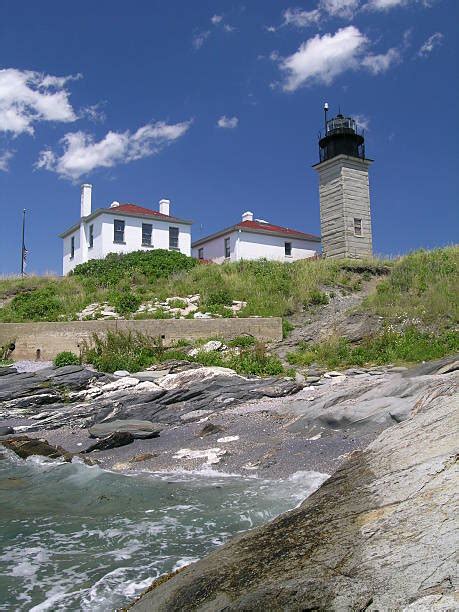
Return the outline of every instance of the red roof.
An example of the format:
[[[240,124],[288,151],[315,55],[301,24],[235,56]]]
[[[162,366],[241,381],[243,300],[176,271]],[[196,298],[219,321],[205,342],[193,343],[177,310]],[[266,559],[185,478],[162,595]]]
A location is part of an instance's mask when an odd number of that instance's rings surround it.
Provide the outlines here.
[[[300,231],[275,225],[268,223],[262,223],[255,221],[251,221],[247,220],[239,223],[235,226],[237,228],[250,230],[251,229],[256,230],[260,230],[268,232],[273,232],[293,236],[302,237],[306,239],[317,239],[318,237],[314,235],[305,233]]]
[[[150,216],[163,217],[170,217],[170,215],[166,215],[162,213],[143,207],[133,204],[120,204],[119,206],[109,207],[109,210],[115,210],[120,212],[124,212],[130,214],[146,215]]]

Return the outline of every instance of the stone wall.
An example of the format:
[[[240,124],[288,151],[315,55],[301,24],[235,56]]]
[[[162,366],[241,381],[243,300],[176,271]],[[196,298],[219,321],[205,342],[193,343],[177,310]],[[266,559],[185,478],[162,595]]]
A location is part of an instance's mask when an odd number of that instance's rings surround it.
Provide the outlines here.
[[[262,341],[278,341],[282,339],[282,318],[223,318],[215,319],[177,320],[173,319],[157,320],[131,320],[24,323],[0,323],[0,347],[14,341],[16,347],[12,355],[14,359],[36,359],[38,354],[40,360],[52,360],[60,351],[72,351],[79,355],[80,345],[84,340],[89,341],[94,333],[103,334],[110,330],[135,331],[154,337],[160,337],[166,347],[180,339],[194,340],[201,338],[219,337],[229,339],[240,335],[249,334]]]

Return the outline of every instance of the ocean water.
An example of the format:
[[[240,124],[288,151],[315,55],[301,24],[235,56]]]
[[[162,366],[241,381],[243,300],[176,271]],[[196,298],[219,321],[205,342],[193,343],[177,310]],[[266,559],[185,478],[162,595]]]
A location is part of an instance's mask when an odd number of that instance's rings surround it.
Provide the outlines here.
[[[327,476],[313,472],[300,472],[283,481],[269,481],[251,477],[229,476],[213,471],[120,475],[78,463],[50,462],[34,456],[24,461],[9,455],[0,462],[0,611],[110,611],[129,603],[157,577],[198,559],[237,533],[268,521],[280,513],[294,507],[321,484]]]

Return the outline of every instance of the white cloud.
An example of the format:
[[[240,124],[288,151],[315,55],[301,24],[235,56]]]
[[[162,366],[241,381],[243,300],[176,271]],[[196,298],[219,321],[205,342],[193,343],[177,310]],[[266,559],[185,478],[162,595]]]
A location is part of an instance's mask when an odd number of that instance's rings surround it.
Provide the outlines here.
[[[223,19],[223,16],[221,15],[216,15],[216,14],[212,16],[211,21],[212,24],[215,25],[219,24]]]
[[[58,77],[28,70],[23,71],[12,68],[0,70],[0,131],[10,132],[15,136],[23,133],[34,134],[34,123],[41,121],[72,122],[78,118],[69,101],[70,92],[65,89],[65,85],[70,81],[80,77],[80,75],[72,76]]]
[[[336,76],[347,70],[357,68],[359,59],[368,42],[367,38],[354,25],[339,29],[335,34],[327,33],[322,36],[317,35],[301,45],[296,53],[283,59],[279,65],[285,76],[283,87],[284,91],[294,91],[311,82],[322,82],[329,85]]]
[[[351,19],[359,7],[360,0],[320,0],[319,7],[329,15],[333,17],[338,17],[342,18]]]
[[[224,24],[223,27],[224,31],[228,32],[232,32],[235,31],[236,28],[232,26],[229,24]]]
[[[276,32],[277,30],[278,29],[274,26],[264,26],[266,31],[272,33]]]
[[[9,168],[9,162],[13,156],[14,152],[9,150],[5,150],[7,151],[0,152],[0,171],[8,172]]]
[[[419,4],[425,7],[430,7],[436,0],[368,0],[367,5],[366,3],[365,8],[369,10],[380,11],[386,11],[396,7],[406,6],[410,4]]]
[[[98,168],[109,168],[118,164],[127,163],[138,159],[156,154],[165,146],[183,136],[191,125],[191,121],[174,124],[168,124],[161,122],[146,124],[133,133],[129,131],[121,132],[114,132],[110,131],[100,140],[96,142],[91,135],[80,131],[66,134],[60,141],[64,151],[60,156],[49,149],[41,151],[36,167],[56,172],[60,177],[72,180],[76,180],[94,170]]]
[[[218,119],[217,124],[218,128],[232,129],[236,128],[238,126],[239,120],[236,116],[230,117],[228,117],[224,115]]]
[[[401,54],[397,48],[391,48],[384,54],[370,54],[362,59],[362,65],[375,75],[379,74],[388,70],[390,66],[401,61]]]
[[[368,131],[369,131],[370,127],[370,120],[366,115],[360,114],[351,114],[351,115],[357,123],[358,127],[363,130]]]
[[[198,33],[193,36],[192,43],[195,49],[200,49],[204,44],[210,35],[210,31],[203,31]]]
[[[426,57],[432,52],[434,48],[442,44],[444,37],[443,33],[437,32],[428,38],[424,44],[421,47],[418,52],[418,56],[422,57]]]
[[[292,26],[302,28],[312,24],[318,22],[320,18],[320,11],[316,9],[315,10],[307,11],[297,8],[289,8],[284,11],[283,16],[283,26]]]

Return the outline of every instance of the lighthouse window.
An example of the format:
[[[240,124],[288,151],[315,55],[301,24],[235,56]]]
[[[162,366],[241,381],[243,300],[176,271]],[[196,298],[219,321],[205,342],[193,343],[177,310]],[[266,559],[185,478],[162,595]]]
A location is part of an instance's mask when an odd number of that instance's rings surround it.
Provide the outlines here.
[[[290,242],[285,242],[284,245],[285,252],[285,256],[290,257],[292,254],[292,243]]]
[[[230,237],[228,237],[224,239],[224,246],[225,258],[228,259],[229,259],[231,254],[230,243]]]
[[[354,218],[354,234],[357,236],[361,236],[363,235],[362,228],[362,219],[358,218]]]

